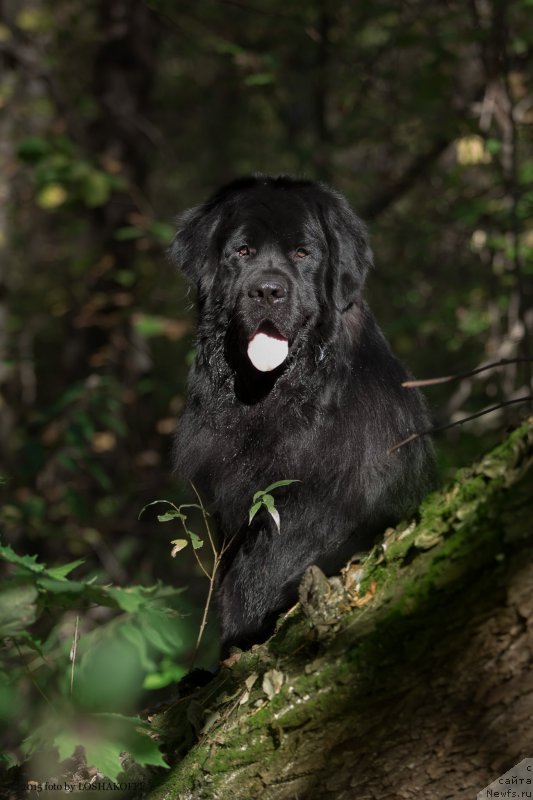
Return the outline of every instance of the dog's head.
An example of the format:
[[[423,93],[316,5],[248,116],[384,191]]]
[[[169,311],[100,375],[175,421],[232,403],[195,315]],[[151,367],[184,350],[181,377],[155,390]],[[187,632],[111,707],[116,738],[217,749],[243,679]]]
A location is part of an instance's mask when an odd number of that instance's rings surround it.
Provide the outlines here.
[[[225,326],[231,358],[264,373],[281,368],[290,352],[295,352],[308,331],[320,331],[325,338],[341,315],[359,300],[365,277],[372,260],[365,226],[352,211],[344,197],[321,184],[282,176],[277,178],[254,176],[238,180],[222,188],[203,204],[184,213],[178,220],[178,230],[170,249],[170,257],[196,286],[201,315]]]

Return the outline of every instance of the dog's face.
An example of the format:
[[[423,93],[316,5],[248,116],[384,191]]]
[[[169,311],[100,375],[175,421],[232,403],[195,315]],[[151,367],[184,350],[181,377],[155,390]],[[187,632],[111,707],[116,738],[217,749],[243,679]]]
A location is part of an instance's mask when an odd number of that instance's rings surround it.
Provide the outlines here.
[[[343,197],[318,184],[286,178],[253,177],[237,181],[220,190],[201,206],[186,212],[179,221],[180,226],[171,248],[171,258],[196,285],[201,315],[225,327],[226,351],[235,369],[240,366],[261,372],[271,372],[282,368],[289,354],[297,352],[309,331],[326,330],[359,298],[371,257],[365,227],[351,210]]]

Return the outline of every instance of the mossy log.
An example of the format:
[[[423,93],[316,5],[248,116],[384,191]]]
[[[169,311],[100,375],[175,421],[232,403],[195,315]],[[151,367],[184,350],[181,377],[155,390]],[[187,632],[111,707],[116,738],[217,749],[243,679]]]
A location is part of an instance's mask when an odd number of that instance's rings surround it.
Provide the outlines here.
[[[533,418],[473,467],[460,473],[452,486],[427,498],[421,509],[419,521],[387,532],[383,541],[363,561],[349,565],[338,578],[327,579],[314,567],[307,572],[301,587],[301,602],[281,619],[275,634],[268,643],[232,657],[211,682],[154,719],[153,727],[171,751],[175,764],[149,796],[151,800],[341,800],[384,798],[475,798],[477,792],[522,758],[533,754]]]

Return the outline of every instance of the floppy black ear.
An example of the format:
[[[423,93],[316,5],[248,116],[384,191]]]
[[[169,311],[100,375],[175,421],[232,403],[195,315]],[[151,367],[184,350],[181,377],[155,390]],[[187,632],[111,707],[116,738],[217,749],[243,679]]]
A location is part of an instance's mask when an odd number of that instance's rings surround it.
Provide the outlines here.
[[[198,284],[205,273],[210,249],[213,243],[213,238],[217,223],[217,218],[211,209],[204,204],[183,212],[177,219],[177,231],[168,251],[168,255],[172,263],[179,268],[186,277]]]
[[[325,288],[331,296],[335,307],[339,311],[345,311],[357,300],[361,293],[368,270],[373,264],[373,258],[366,226],[355,214],[344,197],[338,193],[330,191],[325,210],[326,225],[325,230],[330,256],[330,267],[329,274],[330,286]]]

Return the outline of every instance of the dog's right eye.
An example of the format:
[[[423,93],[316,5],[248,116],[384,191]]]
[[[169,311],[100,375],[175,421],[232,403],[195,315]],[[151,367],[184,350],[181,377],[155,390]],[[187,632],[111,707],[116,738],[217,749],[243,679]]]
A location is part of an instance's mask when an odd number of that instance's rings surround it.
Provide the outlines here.
[[[237,252],[240,258],[241,257],[249,255],[250,251],[248,247],[249,246],[244,245],[240,247],[239,247],[237,251]]]

